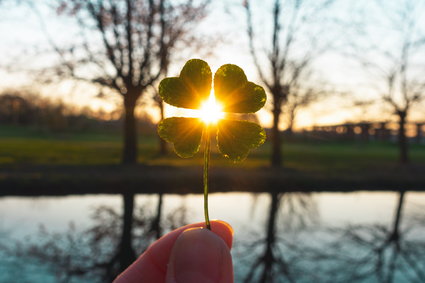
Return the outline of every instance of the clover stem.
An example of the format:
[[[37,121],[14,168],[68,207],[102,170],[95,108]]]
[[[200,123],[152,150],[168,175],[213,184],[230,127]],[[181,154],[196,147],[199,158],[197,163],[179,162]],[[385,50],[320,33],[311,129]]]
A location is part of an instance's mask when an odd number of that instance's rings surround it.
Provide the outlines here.
[[[210,132],[209,125],[207,125],[204,129],[205,138],[204,159],[203,177],[204,195],[204,211],[206,227],[210,230],[211,230],[210,219],[209,221],[208,204],[208,187],[209,171],[210,149]]]

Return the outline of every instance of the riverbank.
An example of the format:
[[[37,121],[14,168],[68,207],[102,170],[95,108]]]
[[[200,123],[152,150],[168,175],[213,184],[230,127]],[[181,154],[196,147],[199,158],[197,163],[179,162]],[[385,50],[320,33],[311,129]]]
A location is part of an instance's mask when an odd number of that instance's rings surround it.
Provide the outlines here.
[[[119,165],[122,147],[121,136],[115,133],[42,133],[26,128],[0,128],[0,196],[15,195],[35,195],[96,194],[100,193],[119,194],[127,192],[144,193],[202,193],[202,153],[188,159],[180,158],[170,150],[167,155],[158,156],[158,137],[153,134],[139,137],[138,165],[132,166]],[[425,144],[411,144],[410,149],[411,164],[406,166],[398,164],[398,151],[396,143],[366,142],[342,142],[314,139],[285,139],[283,145],[283,168],[279,169],[270,168],[269,164],[271,148],[268,142],[250,154],[246,160],[241,163],[233,163],[222,157],[213,145],[211,164],[211,192],[242,191],[248,192],[291,191],[340,191],[363,190],[425,190]]]
[[[145,165],[123,166],[118,165],[84,166],[48,166],[29,166],[19,166],[19,170],[11,168],[0,170],[0,196],[27,196],[89,194],[112,194],[135,193],[145,194],[158,193],[179,194],[202,193],[202,168],[198,166],[157,166]],[[371,171],[365,171],[361,173],[337,171],[327,173],[286,168],[277,169],[265,167],[247,168],[216,167],[211,169],[211,192],[233,192],[237,191],[250,192],[263,192],[312,191],[356,191],[360,190],[379,191],[402,190],[425,191],[425,166],[413,165],[406,166],[394,165]]]

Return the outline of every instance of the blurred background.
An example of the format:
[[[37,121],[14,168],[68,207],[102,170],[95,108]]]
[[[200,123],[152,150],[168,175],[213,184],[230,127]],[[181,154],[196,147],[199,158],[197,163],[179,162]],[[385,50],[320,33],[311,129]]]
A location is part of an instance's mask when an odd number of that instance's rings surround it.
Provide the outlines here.
[[[244,69],[249,80],[263,86],[268,96],[266,106],[256,114],[243,115],[243,119],[258,122],[267,130],[267,142],[241,163],[232,163],[223,158],[213,145],[211,176],[210,216],[231,223],[235,230],[233,255],[236,282],[425,282],[425,48],[425,0],[261,0],[39,0],[0,0],[0,282],[110,282],[158,237],[182,225],[203,220],[202,179],[202,153],[190,159],[180,159],[156,133],[156,124],[165,117],[191,115],[187,111],[164,104],[158,96],[158,83],[167,76],[177,76],[187,59],[198,58],[208,61],[213,73],[223,64],[232,63]]]

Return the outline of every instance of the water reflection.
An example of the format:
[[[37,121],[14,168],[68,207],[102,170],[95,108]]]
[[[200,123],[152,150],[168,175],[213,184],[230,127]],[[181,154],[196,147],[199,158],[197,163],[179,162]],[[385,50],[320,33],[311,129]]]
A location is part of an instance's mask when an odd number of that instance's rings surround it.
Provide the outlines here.
[[[307,246],[304,250],[299,248],[299,252],[304,252],[312,262],[309,264],[319,271],[320,278],[327,281],[336,282],[425,282],[425,242],[424,233],[425,215],[423,211],[408,215],[405,211],[405,198],[406,192],[400,190],[395,208],[393,220],[390,225],[374,224],[347,225],[346,227],[328,228],[327,232],[331,236],[327,243],[318,247]]]
[[[136,258],[136,254],[143,252],[149,244],[159,237],[162,230],[169,231],[188,223],[186,219],[186,208],[182,206],[175,209],[162,219],[163,195],[159,194],[156,206],[153,210],[150,203],[134,208],[134,195],[123,195],[123,210],[121,214],[116,208],[109,206],[100,206],[96,208],[90,217],[93,223],[91,227],[83,231],[78,231],[74,223],[70,223],[67,231],[59,233],[53,233],[41,225],[36,237],[28,237],[22,241],[18,241],[12,246],[0,246],[0,251],[19,262],[30,262],[36,266],[46,267],[54,277],[53,282],[110,282]],[[13,267],[20,268],[11,263],[8,272],[14,272]],[[3,279],[5,283],[12,278],[22,278],[18,276]],[[45,278],[39,282],[46,282]]]
[[[302,193],[272,193],[254,196],[254,207],[249,208],[249,204],[241,200],[235,213],[249,228],[235,227],[236,235],[233,255],[237,282],[425,282],[425,213],[423,205],[414,204],[415,200],[407,197],[410,193],[399,191],[395,200],[387,197],[380,202],[375,202],[376,211],[382,212],[383,207],[389,210],[384,212],[392,217],[390,222],[385,219],[369,221],[350,218],[344,223],[328,221],[322,217],[327,208],[320,205],[324,194]],[[121,195],[122,208],[109,205],[98,205],[90,216],[91,221],[88,229],[80,230],[77,225],[70,223],[66,231],[54,232],[42,225],[37,235],[17,241],[8,239],[0,242],[0,275],[0,282],[10,282],[11,278],[24,282],[50,282],[101,282],[110,281],[153,241],[168,231],[195,220],[187,216],[194,207],[182,203],[174,208],[166,195],[159,194],[141,203],[136,203],[134,195]],[[34,266],[33,272],[44,276],[25,278],[20,273],[23,265]],[[346,194],[353,204],[358,206],[357,214],[366,208],[357,198]],[[0,237],[4,239],[9,238],[7,231],[2,231]],[[247,214],[243,220],[244,211],[252,211],[252,215]],[[226,195],[220,195],[219,199],[225,201]],[[173,200],[186,197],[173,196]],[[195,198],[197,204],[196,196],[188,196],[189,200]],[[375,217],[372,210],[370,218]],[[391,205],[380,207],[384,203]]]
[[[254,239],[252,243],[248,243],[245,248],[251,259],[253,254],[251,249],[257,251],[255,258],[249,265],[248,271],[243,282],[277,282],[276,280],[291,282],[296,282],[297,280],[291,269],[291,262],[283,250],[285,234],[299,232],[309,226],[309,224],[317,222],[317,207],[315,202],[310,193],[270,193],[270,204],[268,212],[268,217],[265,227],[265,236],[259,239]]]

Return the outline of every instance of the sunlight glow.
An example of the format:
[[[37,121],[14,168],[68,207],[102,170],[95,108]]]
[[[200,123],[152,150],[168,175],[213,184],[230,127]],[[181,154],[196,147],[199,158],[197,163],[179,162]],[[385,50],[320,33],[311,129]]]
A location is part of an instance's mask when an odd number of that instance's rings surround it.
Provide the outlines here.
[[[200,111],[200,118],[205,122],[203,123],[210,124],[217,123],[218,121],[224,117],[223,107],[221,105],[216,102],[215,97],[213,93],[211,93],[208,100],[203,103],[201,108]]]

